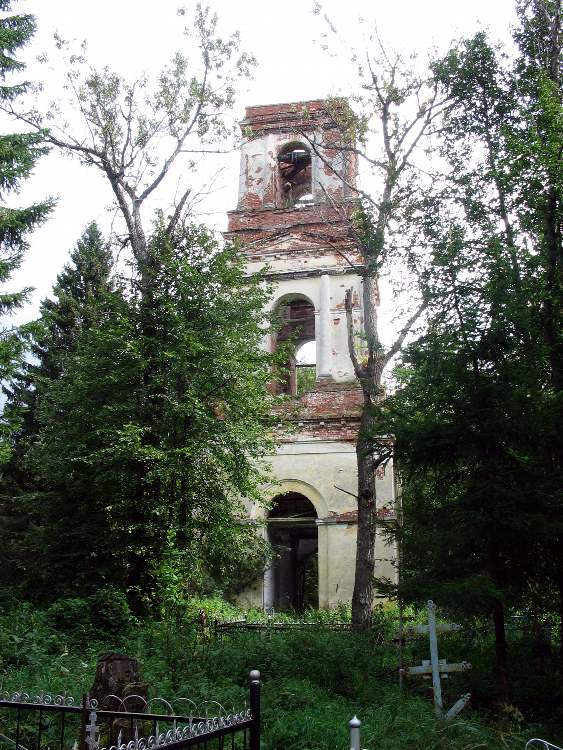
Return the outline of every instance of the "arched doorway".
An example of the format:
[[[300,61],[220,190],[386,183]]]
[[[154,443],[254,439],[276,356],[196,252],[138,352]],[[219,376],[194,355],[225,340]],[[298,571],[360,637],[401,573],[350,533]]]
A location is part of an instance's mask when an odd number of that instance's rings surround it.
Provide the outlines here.
[[[306,496],[296,492],[289,492],[275,497],[267,519],[268,538],[275,550],[275,558],[264,582],[268,589],[264,601],[279,610],[292,609],[302,612],[306,607],[319,607],[318,584],[318,528],[316,522],[317,514],[313,505]]]

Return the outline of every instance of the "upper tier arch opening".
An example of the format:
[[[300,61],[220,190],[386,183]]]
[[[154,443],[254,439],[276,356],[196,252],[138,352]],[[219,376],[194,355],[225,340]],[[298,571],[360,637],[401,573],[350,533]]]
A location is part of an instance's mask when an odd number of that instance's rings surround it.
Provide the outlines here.
[[[289,208],[299,204],[311,203],[313,199],[312,180],[312,161],[310,149],[306,144],[299,141],[292,141],[285,144],[279,149],[277,157],[278,169],[279,191],[281,207]]]

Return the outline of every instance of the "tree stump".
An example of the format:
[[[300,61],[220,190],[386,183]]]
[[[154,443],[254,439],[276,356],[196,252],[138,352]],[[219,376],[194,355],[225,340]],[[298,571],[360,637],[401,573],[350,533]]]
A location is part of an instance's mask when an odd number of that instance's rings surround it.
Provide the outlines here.
[[[141,681],[140,665],[137,659],[118,652],[110,652],[99,656],[96,672],[90,694],[90,698],[97,700],[99,709],[118,712],[128,712],[141,713],[145,712],[148,693],[148,683]],[[102,731],[106,745],[116,744],[121,732],[121,743],[128,743],[133,737],[135,728],[139,723],[139,735],[142,737],[141,724],[136,721],[122,720],[116,717],[103,724]]]

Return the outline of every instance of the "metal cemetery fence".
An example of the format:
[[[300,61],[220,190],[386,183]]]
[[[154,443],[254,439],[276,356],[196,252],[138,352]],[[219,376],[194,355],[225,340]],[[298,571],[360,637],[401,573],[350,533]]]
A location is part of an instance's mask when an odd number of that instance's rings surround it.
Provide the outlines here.
[[[260,632],[267,633],[278,632],[309,631],[313,632],[324,631],[349,632],[353,629],[352,623],[340,622],[275,622],[272,616],[268,616],[267,622],[250,622],[245,619],[223,622],[216,620],[213,623],[213,629],[216,635],[221,638],[224,634],[231,634],[239,632]]]
[[[34,696],[24,693],[0,694],[0,750],[117,750],[143,750],[196,748],[200,750],[260,750],[260,673],[254,670],[250,674],[250,707],[237,712],[227,713],[220,704],[214,701],[206,701],[200,706],[214,706],[214,711],[201,710],[189,699],[177,699],[176,703],[186,706],[186,714],[175,714],[170,703],[160,698],[147,701],[137,695],[122,699],[110,695],[101,706],[87,695],[83,697],[82,705],[77,705],[72,697],[42,694]],[[168,713],[154,713],[149,710],[155,704],[165,705]],[[142,705],[143,711],[127,711],[127,703],[137,706]],[[113,704],[114,709],[104,708]]]

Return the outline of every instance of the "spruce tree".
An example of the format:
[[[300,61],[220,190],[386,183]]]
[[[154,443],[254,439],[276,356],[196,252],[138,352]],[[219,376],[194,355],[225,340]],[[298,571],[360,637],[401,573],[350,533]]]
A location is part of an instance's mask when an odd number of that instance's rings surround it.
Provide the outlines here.
[[[57,277],[52,296],[41,301],[40,318],[30,328],[29,345],[31,356],[15,375],[5,389],[8,398],[7,409],[17,411],[21,418],[20,428],[14,433],[15,455],[8,472],[18,471],[19,457],[27,450],[37,431],[36,408],[42,389],[61,376],[66,358],[74,352],[80,332],[95,324],[93,303],[100,294],[113,288],[113,282],[111,278],[112,254],[96,223],[92,222],[86,229],[70,254],[70,260]]]
[[[8,398],[4,412],[18,414],[18,424],[11,434],[12,452],[2,476],[2,515],[9,534],[2,553],[2,579],[8,585],[17,579],[27,591],[41,590],[40,551],[48,535],[51,545],[64,547],[68,540],[64,533],[58,539],[56,529],[60,530],[50,504],[53,487],[42,483],[32,459],[37,441],[41,439],[42,427],[38,414],[42,403],[62,376],[81,336],[98,325],[99,303],[103,296],[112,292],[114,284],[111,277],[112,261],[111,251],[96,224],[92,223],[87,228],[70,255],[70,261],[57,278],[52,297],[41,302],[41,318],[30,327],[28,340],[30,356],[4,389]],[[63,499],[55,516],[68,513]]]
[[[51,207],[51,202],[47,201],[24,207],[15,207],[8,204],[32,170],[38,158],[46,151],[40,144],[43,137],[36,133],[2,133],[0,137],[0,257],[0,314],[5,316],[25,304],[31,290],[27,288],[16,291],[7,289],[6,284],[15,270],[21,265],[27,245],[27,235],[39,224],[44,221]],[[12,102],[26,91],[28,85],[24,82],[12,83],[13,75],[21,72],[25,65],[16,58],[16,54],[31,38],[35,30],[35,23],[32,15],[10,15],[12,3],[8,0],[0,0],[0,104]],[[15,327],[4,325],[0,333],[0,382],[12,376],[20,364],[23,355],[24,343],[22,332]],[[17,421],[17,414],[12,411],[4,414],[0,423],[0,462],[6,461],[10,454],[10,433]]]

